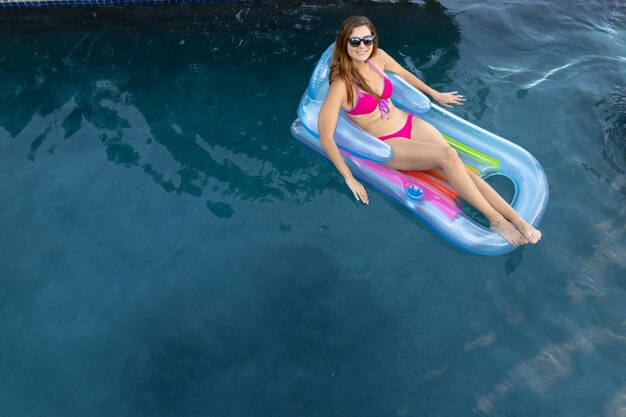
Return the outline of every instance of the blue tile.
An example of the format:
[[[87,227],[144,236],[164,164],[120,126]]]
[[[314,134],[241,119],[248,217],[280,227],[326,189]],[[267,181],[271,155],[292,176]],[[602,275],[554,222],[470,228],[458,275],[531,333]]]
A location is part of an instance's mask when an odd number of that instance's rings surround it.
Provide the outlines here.
[[[229,0],[59,0],[37,1],[30,1],[0,0],[0,9],[29,8],[64,7],[75,7],[88,6],[105,7],[119,5],[146,4],[147,5],[174,4],[216,3],[229,2]]]

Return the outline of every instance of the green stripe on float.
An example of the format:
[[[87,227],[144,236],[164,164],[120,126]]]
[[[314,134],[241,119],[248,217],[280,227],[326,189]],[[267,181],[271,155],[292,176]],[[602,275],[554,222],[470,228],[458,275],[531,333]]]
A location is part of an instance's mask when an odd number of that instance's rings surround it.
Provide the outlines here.
[[[496,159],[478,151],[460,142],[459,142],[444,134],[442,135],[450,144],[452,148],[461,153],[473,159],[482,164],[493,168],[499,170],[500,161]]]

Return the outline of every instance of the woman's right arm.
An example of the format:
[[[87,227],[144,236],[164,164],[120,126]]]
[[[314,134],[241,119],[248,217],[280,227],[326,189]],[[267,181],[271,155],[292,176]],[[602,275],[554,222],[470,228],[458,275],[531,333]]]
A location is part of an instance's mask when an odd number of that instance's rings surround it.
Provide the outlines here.
[[[321,145],[331,161],[344,178],[348,186],[357,200],[369,204],[368,196],[364,188],[353,176],[349,168],[345,162],[337,146],[333,136],[342,102],[346,99],[346,91],[342,81],[338,80],[331,83],[328,93],[321,107],[318,119],[318,128]]]

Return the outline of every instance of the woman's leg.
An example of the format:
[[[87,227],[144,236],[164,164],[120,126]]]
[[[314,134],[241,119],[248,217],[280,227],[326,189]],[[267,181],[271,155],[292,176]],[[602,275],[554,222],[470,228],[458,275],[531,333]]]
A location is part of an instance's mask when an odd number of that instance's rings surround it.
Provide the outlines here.
[[[504,216],[492,206],[479,189],[477,185],[471,178],[457,154],[445,141],[441,143],[437,137],[443,139],[438,131],[432,126],[418,118],[414,118],[413,126],[411,135],[414,140],[408,140],[404,138],[393,138],[386,141],[394,149],[394,156],[388,165],[394,168],[403,170],[412,169],[423,170],[440,168],[453,188],[467,201],[487,217],[493,229],[499,233],[509,242],[515,244],[528,243],[528,239],[518,230],[511,226]]]
[[[528,223],[502,198],[498,192],[485,181],[471,171],[467,170],[470,177],[481,193],[493,208],[501,214],[517,228],[526,238],[531,243],[537,243],[541,236],[541,232]],[[439,168],[435,170],[445,177],[445,173]]]
[[[537,243],[541,237],[541,232],[525,221],[490,185],[481,178],[473,173],[468,171],[470,177],[481,193],[493,207],[496,210],[514,225],[525,237],[530,243]]]
[[[490,205],[512,223],[524,236],[530,243],[537,243],[541,237],[541,232],[536,229],[525,221],[490,185],[481,178],[468,170],[469,176]],[[418,140],[422,140],[449,146],[448,142],[444,138],[432,125],[418,118],[413,118],[414,125],[417,124],[416,132],[412,131],[412,137]],[[445,175],[440,168],[438,171]]]

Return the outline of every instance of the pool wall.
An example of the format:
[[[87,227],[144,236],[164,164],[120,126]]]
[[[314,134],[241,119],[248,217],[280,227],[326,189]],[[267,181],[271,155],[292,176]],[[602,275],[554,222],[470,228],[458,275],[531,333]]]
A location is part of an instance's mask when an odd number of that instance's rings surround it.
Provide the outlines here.
[[[218,3],[229,2],[224,0],[0,0],[0,9],[38,8],[61,7],[79,7],[83,6],[98,7],[118,6],[129,5],[136,5],[140,4],[147,5],[167,4],[190,3]]]

